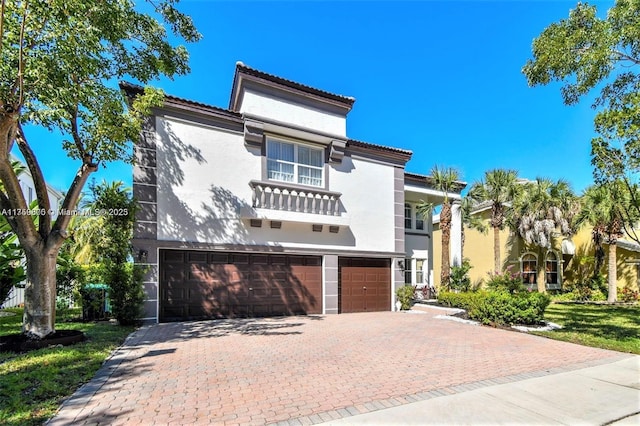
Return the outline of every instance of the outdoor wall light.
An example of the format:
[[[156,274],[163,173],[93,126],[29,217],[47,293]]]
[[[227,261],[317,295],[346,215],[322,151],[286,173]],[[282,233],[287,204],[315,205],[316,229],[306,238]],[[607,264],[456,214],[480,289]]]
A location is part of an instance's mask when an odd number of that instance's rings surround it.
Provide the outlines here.
[[[397,263],[398,269],[403,270],[404,270],[405,264],[404,266],[404,261],[402,260],[398,260]]]
[[[138,261],[138,262],[142,262],[140,263],[146,262],[146,261],[148,257],[148,251],[143,249],[140,249],[138,252],[138,257],[137,255]]]

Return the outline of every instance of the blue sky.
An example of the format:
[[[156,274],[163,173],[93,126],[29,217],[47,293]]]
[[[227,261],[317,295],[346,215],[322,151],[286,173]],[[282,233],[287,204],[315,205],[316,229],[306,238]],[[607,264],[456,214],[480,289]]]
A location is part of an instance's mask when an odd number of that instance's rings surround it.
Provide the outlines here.
[[[565,17],[576,2],[570,1],[338,1],[258,2],[182,0],[179,8],[192,16],[203,37],[200,43],[187,46],[191,54],[191,75],[156,82],[166,93],[227,108],[236,61],[240,60],[251,67],[324,90],[357,98],[347,120],[347,135],[353,139],[412,150],[414,154],[406,169],[411,172],[427,174],[434,165],[455,166],[470,185],[491,168],[509,168],[517,170],[522,177],[565,178],[578,193],[591,183],[590,140],[593,135],[593,110],[587,97],[578,106],[563,106],[558,84],[530,89],[520,70],[531,54],[531,41],[549,24]],[[67,158],[59,146],[59,137],[30,127],[28,135],[39,157],[46,179],[56,188],[66,190],[79,164]],[[112,162],[93,176],[98,180],[121,180],[131,184],[131,166]],[[612,2],[595,2],[603,13]]]

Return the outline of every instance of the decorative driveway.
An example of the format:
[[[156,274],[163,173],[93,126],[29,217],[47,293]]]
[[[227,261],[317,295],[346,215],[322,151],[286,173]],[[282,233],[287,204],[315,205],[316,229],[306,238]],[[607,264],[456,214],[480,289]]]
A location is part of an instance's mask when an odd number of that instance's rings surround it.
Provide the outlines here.
[[[421,313],[386,312],[321,316],[208,321],[160,324],[144,327],[132,334],[95,377],[66,402],[49,424],[132,424],[264,424],[282,422],[290,424],[313,424],[439,396],[591,366],[624,358],[624,354],[566,343],[520,333],[432,318],[440,312]]]

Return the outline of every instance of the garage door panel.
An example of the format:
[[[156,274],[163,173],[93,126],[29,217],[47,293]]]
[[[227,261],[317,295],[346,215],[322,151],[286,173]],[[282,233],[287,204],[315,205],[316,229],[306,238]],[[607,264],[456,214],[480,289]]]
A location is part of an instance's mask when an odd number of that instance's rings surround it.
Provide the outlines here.
[[[161,250],[160,321],[224,317],[231,316],[259,316],[322,313],[322,282],[321,257],[234,253],[223,253],[199,251]]]
[[[343,313],[352,312],[385,311],[390,309],[391,297],[391,282],[390,259],[344,258],[339,258],[339,311]]]

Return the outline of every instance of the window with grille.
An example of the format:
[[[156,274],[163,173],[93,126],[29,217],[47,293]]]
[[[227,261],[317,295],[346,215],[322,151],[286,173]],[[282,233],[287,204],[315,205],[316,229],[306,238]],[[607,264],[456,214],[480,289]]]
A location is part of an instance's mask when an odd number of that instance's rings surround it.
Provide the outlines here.
[[[267,139],[267,175],[268,179],[310,186],[322,187],[324,183],[323,177],[324,165],[324,149],[301,144],[271,139]]]
[[[537,284],[537,260],[536,256],[530,253],[528,253],[522,256],[521,261],[522,280],[525,285],[530,286]]]
[[[558,259],[555,253],[549,252],[546,257],[545,271],[546,277],[546,285],[553,284],[559,284],[558,263]]]

